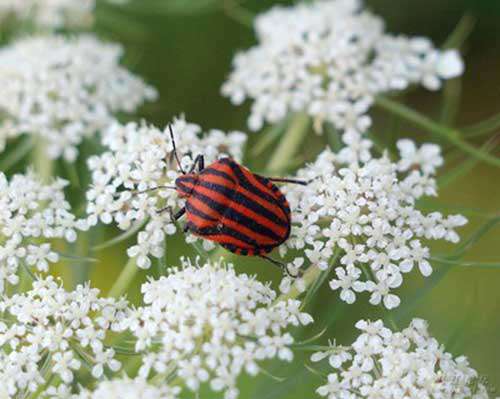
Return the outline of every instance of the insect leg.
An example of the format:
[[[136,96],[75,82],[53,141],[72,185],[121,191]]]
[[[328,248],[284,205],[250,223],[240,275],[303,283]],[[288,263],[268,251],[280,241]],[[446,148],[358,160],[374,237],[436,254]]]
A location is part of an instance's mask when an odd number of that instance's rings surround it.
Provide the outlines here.
[[[292,278],[296,278],[300,276],[300,274],[294,275],[290,273],[286,264],[282,263],[271,258],[265,255],[260,255],[260,257],[270,262],[274,265],[278,267],[290,277]]]
[[[204,168],[204,156],[200,154],[195,159],[188,173],[192,173],[195,169],[197,165],[198,167],[198,171],[201,172]]]
[[[172,128],[172,127],[169,123],[169,127],[170,135],[173,145],[173,149],[175,158],[178,165],[178,167],[182,174],[186,174],[182,167],[182,165],[178,156],[176,147],[175,140]]]
[[[302,185],[307,185],[312,181],[310,180],[308,181],[291,179],[283,178],[273,178],[267,177],[265,178],[272,182],[283,183],[288,183]]]
[[[173,222],[178,220],[179,219],[185,214],[186,210],[186,208],[185,207],[181,209],[176,213],[174,214],[171,206],[169,206],[158,210],[157,213],[160,214],[166,211],[168,211]]]

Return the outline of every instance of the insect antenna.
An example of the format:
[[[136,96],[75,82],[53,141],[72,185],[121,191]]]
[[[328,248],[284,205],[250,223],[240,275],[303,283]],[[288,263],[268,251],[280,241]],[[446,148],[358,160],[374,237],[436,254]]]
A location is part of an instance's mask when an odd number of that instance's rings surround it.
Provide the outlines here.
[[[171,124],[168,125],[169,129],[170,135],[173,145],[173,150],[176,161],[178,165],[178,167],[182,174],[186,174],[186,173],[183,169],[177,152],[175,140],[173,130]]]

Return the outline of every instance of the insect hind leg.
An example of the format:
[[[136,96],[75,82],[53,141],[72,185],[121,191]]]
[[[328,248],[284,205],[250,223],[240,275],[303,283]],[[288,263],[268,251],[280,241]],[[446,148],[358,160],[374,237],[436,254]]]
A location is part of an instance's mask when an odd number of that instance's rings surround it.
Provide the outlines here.
[[[271,257],[264,255],[258,255],[262,258],[268,261],[274,265],[278,267],[287,275],[292,278],[296,278],[300,277],[301,273],[298,273],[295,275],[291,273],[286,264],[283,263],[271,258]]]

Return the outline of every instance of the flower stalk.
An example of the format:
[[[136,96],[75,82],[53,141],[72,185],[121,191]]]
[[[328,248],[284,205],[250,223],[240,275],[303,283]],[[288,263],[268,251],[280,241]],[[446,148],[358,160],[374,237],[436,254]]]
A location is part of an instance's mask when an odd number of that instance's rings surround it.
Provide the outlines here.
[[[115,283],[110,290],[108,296],[113,298],[117,298],[121,297],[125,293],[132,282],[138,273],[139,269],[136,263],[136,258],[130,258]]]
[[[298,150],[302,144],[308,132],[311,121],[307,114],[303,113],[297,113],[292,119],[288,129],[282,137],[280,142],[269,161],[266,170],[273,172],[280,172],[286,170],[287,167],[291,159],[296,155]]]

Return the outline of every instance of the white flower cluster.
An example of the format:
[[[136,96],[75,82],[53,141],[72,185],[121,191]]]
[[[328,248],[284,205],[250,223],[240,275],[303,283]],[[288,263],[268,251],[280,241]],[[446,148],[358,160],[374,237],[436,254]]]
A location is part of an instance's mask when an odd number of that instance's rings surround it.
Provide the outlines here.
[[[145,227],[138,235],[138,242],[128,250],[129,257],[137,258],[137,265],[142,268],[149,268],[151,264],[150,256],[159,257],[163,255],[165,247],[165,236],[174,234],[176,229],[166,208],[178,209],[182,206],[182,202],[175,190],[165,188],[156,190],[154,188],[173,185],[179,173],[173,154],[173,146],[168,129],[160,130],[145,124],[130,123],[126,125],[115,124],[104,135],[103,143],[110,150],[99,156],[91,157],[88,162],[92,175],[92,184],[87,194],[90,223],[95,224],[99,220],[107,224],[115,222],[121,230],[127,230],[138,224],[147,223]],[[246,136],[239,132],[224,133],[218,130],[212,130],[202,136],[200,127],[181,119],[175,119],[171,126],[174,133],[177,148],[184,170],[189,170],[195,156],[199,154],[205,155],[207,165],[221,156],[228,155],[237,160],[241,159],[243,146],[246,141]]]
[[[117,379],[101,381],[93,391],[83,390],[78,394],[72,395],[66,386],[61,386],[57,389],[49,388],[43,397],[47,399],[137,399],[141,398],[146,399],[176,399],[180,390],[177,386],[173,388],[166,385],[157,386],[147,382],[141,378],[133,379],[125,377]]]
[[[72,242],[76,240],[78,230],[84,230],[88,227],[86,221],[77,219],[70,211],[70,205],[65,199],[63,188],[67,185],[66,181],[59,179],[48,185],[41,184],[33,173],[29,172],[24,175],[14,175],[9,182],[3,173],[0,173],[0,294],[4,291],[6,282],[16,285],[19,281],[18,270],[23,265],[41,272],[47,272],[50,264],[58,261],[59,257],[53,250],[49,240],[59,238]]]
[[[13,17],[18,24],[29,21],[36,27],[43,29],[51,30],[68,28],[77,28],[90,26],[93,22],[93,14],[95,6],[95,0],[2,0],[0,3],[0,22],[4,22]]]
[[[265,122],[275,123],[283,119],[290,112],[306,112],[315,119],[315,126],[320,126],[326,121],[345,133],[344,141],[348,141],[366,131],[372,121],[367,114],[376,94],[396,90],[403,90],[411,84],[421,84],[428,89],[437,90],[441,85],[441,81],[461,75],[464,69],[462,61],[457,51],[451,50],[442,52],[434,48],[428,38],[396,36],[385,34],[383,20],[363,9],[361,0],[325,0],[308,3],[303,2],[290,8],[276,7],[256,19],[255,26],[259,44],[235,57],[232,71],[221,92],[237,105],[250,98],[253,102],[249,124],[251,130],[260,130]]]
[[[393,332],[384,326],[381,320],[374,322],[361,320],[355,325],[362,332],[350,347],[332,346],[330,350],[314,354],[310,360],[319,361],[328,357],[329,363],[334,370],[328,377],[328,383],[316,389],[318,394],[329,399],[345,398],[354,399],[363,398],[378,399],[424,398],[459,399],[485,399],[489,397],[486,387],[480,382],[477,372],[471,368],[465,356],[455,358],[440,345],[437,340],[429,335],[427,324],[423,319],[414,319],[408,327],[400,332]]]
[[[94,378],[101,378],[106,367],[116,372],[122,365],[115,359],[114,350],[105,347],[104,342],[109,331],[116,330],[127,306],[126,301],[98,297],[99,290],[91,288],[87,285],[80,285],[74,291],[68,292],[52,277],[35,280],[31,291],[0,300],[0,363],[3,367],[0,371],[0,386],[4,386],[11,397],[17,394],[22,397],[28,393],[32,393],[45,384],[47,376],[51,372],[60,378],[61,384],[68,385],[73,381],[73,373],[87,364],[91,365],[91,373]]]
[[[202,383],[209,381],[212,391],[223,391],[226,399],[237,398],[236,380],[243,371],[255,376],[259,371],[258,362],[267,359],[278,358],[285,361],[292,361],[293,354],[289,346],[295,341],[286,329],[291,326],[307,325],[312,322],[311,316],[300,311],[300,301],[290,300],[273,304],[276,294],[270,287],[244,274],[236,275],[232,265],[214,264],[194,265],[183,259],[182,268],[172,270],[170,275],[144,284],[142,288],[145,306],[134,310],[122,325],[129,329],[137,339],[136,351],[145,353],[139,373],[142,378],[146,378],[153,372],[157,375],[167,378],[174,368],[178,378],[182,379],[188,388],[197,391]]]
[[[298,172],[299,178],[312,181],[308,186],[287,186],[285,190],[293,212],[291,237],[281,249],[282,253],[286,252],[287,247],[304,251],[305,255],[310,262],[323,270],[327,269],[335,253],[339,254],[335,270],[336,277],[329,282],[332,290],[340,290],[340,299],[352,304],[356,299],[356,293],[370,292],[370,303],[376,305],[382,302],[389,309],[399,306],[400,298],[392,292],[402,284],[404,275],[417,266],[423,276],[429,276],[432,272],[429,249],[422,241],[443,239],[455,243],[460,241],[455,229],[468,221],[461,215],[444,216],[438,212],[424,214],[416,208],[416,201],[424,195],[436,196],[435,170],[443,163],[438,145],[426,144],[419,148],[411,140],[399,140],[398,145],[401,158],[398,162],[392,162],[387,155],[372,159],[368,147],[363,155],[364,162],[345,162],[351,159],[349,148],[337,154],[327,150],[320,154],[316,161]],[[304,264],[304,259],[298,257],[289,268]],[[286,278],[283,283],[284,290],[290,285]]]
[[[48,156],[52,158],[62,158],[71,162],[75,160],[78,154],[77,147],[85,137],[89,137],[106,128],[115,121],[115,114],[119,112],[132,113],[147,100],[154,100],[157,92],[118,64],[124,50],[119,45],[104,43],[89,34],[70,38],[59,36],[36,37],[23,39],[0,50],[0,85],[2,92],[0,99],[0,150],[3,150],[8,139],[23,134],[32,134],[47,144]]]

